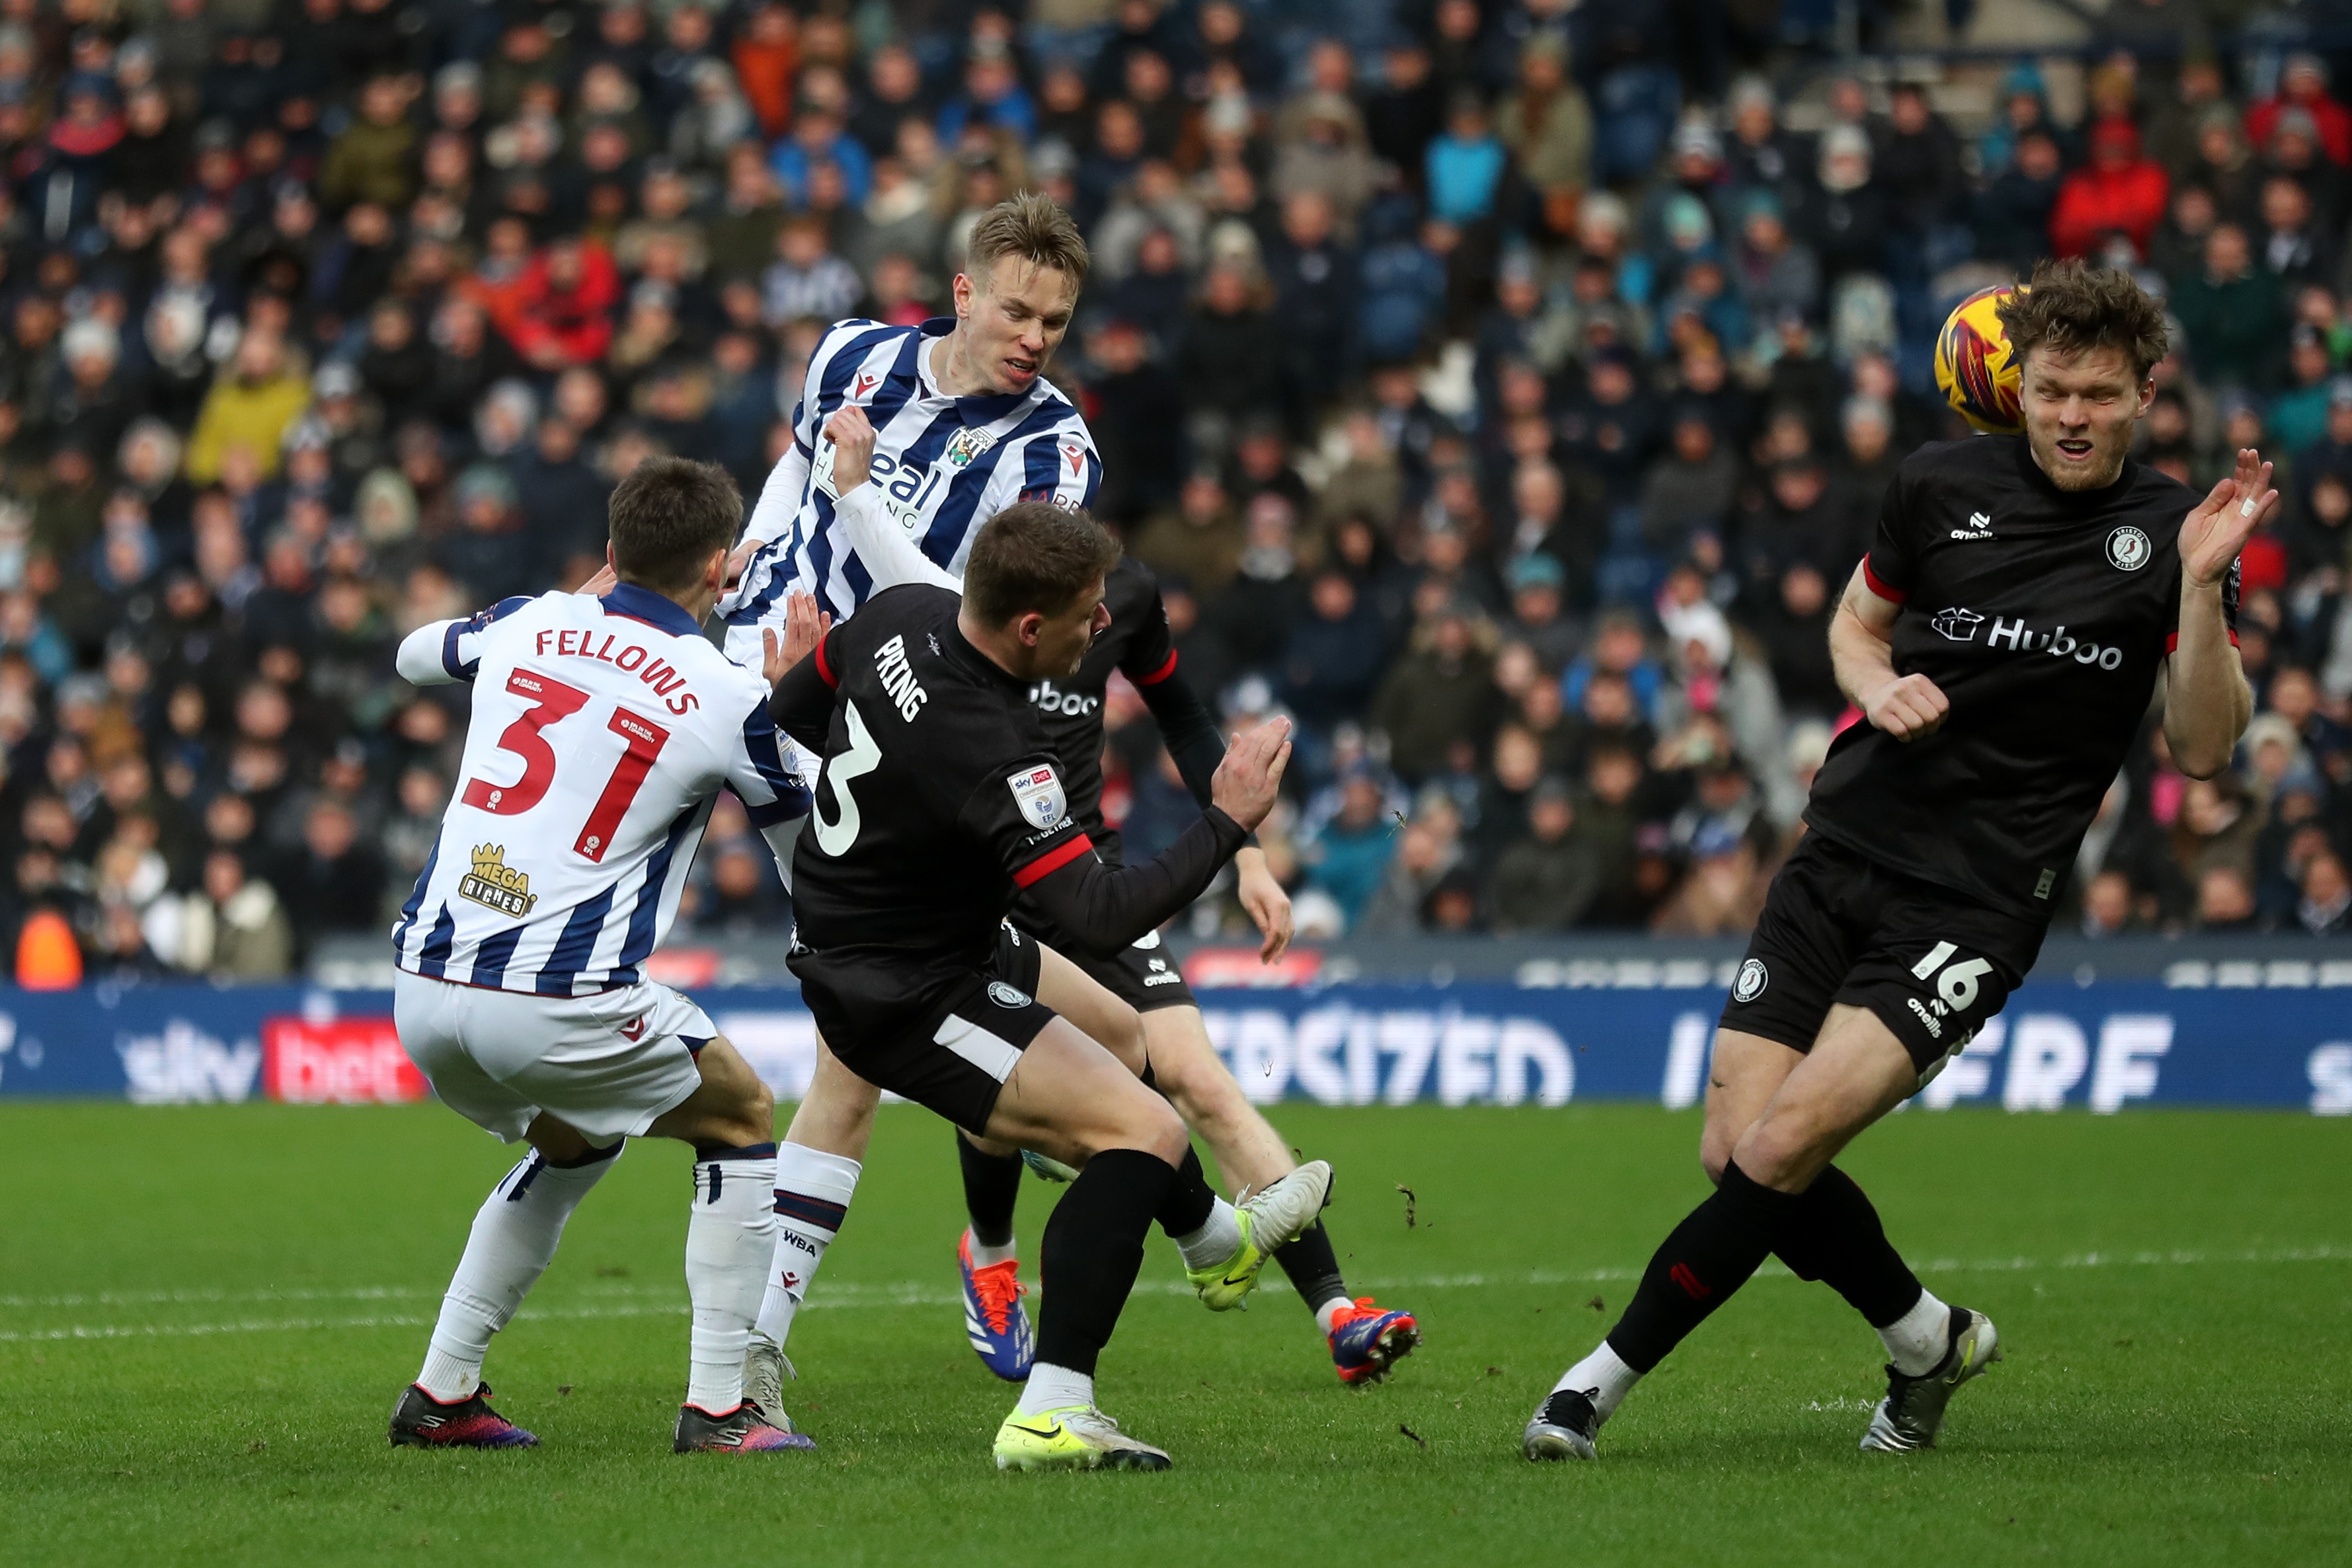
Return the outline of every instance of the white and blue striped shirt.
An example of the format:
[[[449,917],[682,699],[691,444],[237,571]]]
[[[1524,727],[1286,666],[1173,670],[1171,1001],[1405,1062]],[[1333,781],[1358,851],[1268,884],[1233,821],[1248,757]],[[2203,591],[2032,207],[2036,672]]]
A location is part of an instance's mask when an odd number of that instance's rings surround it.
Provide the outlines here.
[[[719,789],[732,788],[774,848],[786,842],[782,826],[808,810],[796,750],[775,731],[765,679],[722,656],[682,607],[664,596],[625,583],[602,598],[562,593],[508,599],[473,617],[418,627],[400,648],[399,672],[419,685],[468,680],[475,688],[460,784],[445,813],[441,833],[393,932],[397,967],[429,978],[513,992],[569,998],[635,984],[669,927]]]
[[[807,591],[837,620],[851,615],[876,588],[836,520],[831,477],[831,446],[820,434],[833,413],[852,403],[864,408],[877,435],[869,478],[890,517],[935,564],[959,577],[980,525],[1015,500],[1045,500],[1074,507],[1091,506],[1100,483],[1101,463],[1080,411],[1041,376],[1023,394],[958,397],[943,394],[931,370],[931,350],[957,323],[940,317],[909,328],[851,319],[830,328],[813,355],[793,419],[793,443],[763,486],[745,533],[761,545],[719,608],[728,625],[730,652],[756,666],[761,624],[781,626],[787,592]]]

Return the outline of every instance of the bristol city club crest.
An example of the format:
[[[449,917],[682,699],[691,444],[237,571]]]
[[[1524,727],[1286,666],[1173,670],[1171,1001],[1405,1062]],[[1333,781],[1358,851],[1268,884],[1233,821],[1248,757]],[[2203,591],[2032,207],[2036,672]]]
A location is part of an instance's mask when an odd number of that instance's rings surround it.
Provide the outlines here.
[[[1007,783],[1025,819],[1041,831],[1054,827],[1062,821],[1067,810],[1063,786],[1055,769],[1049,764],[1023,769],[1007,776]]]
[[[2116,528],[2109,535],[2106,545],[2107,559],[2116,569],[2126,572],[2138,571],[2152,557],[2153,550],[2149,537],[2137,526],[2124,525]]]

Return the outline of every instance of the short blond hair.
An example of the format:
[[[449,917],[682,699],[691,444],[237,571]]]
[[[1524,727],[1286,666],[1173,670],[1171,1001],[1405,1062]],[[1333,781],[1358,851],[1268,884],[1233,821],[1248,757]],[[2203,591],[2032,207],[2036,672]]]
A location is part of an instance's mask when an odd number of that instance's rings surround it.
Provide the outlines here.
[[[1072,216],[1050,197],[1026,191],[997,204],[982,215],[971,232],[966,247],[966,273],[984,281],[992,276],[994,264],[1005,257],[1020,257],[1037,266],[1059,271],[1070,279],[1074,288],[1082,286],[1091,262],[1087,246]]]

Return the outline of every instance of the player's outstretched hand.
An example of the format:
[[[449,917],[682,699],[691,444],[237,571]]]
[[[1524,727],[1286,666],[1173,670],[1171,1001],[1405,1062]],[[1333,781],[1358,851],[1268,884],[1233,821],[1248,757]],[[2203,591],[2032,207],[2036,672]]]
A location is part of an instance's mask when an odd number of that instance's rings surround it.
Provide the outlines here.
[[[616,572],[609,562],[579,586],[575,593],[585,595],[602,597],[611,593],[617,584]]]
[[[818,609],[814,596],[804,592],[787,595],[785,626],[782,639],[772,626],[763,628],[763,674],[772,688],[792,668],[809,656],[830,629],[833,617]]]
[[[1269,816],[1278,794],[1280,781],[1291,752],[1290,720],[1277,717],[1235,736],[1212,779],[1212,802],[1246,831],[1253,831]]]
[[[1271,964],[1284,953],[1295,934],[1295,922],[1291,899],[1265,864],[1263,853],[1245,850],[1236,859],[1238,900],[1262,933],[1261,963]]]
[[[843,495],[867,480],[877,440],[876,433],[864,409],[854,405],[842,407],[826,421],[823,433],[835,447],[833,467],[834,486],[836,495]]]
[[[1948,712],[1949,700],[1929,678],[1916,673],[1896,678],[1867,695],[1864,704],[1864,714],[1874,727],[1906,742],[1934,733]]]
[[[2252,533],[2275,508],[2280,494],[2269,486],[2273,464],[2260,459],[2257,449],[2240,448],[2233,474],[2217,482],[2206,499],[2186,517],[2178,538],[2186,584],[2192,587],[2210,588],[2220,584]]]
[[[727,561],[725,587],[731,590],[739,584],[751,559],[761,549],[761,542],[746,537],[730,553]]]

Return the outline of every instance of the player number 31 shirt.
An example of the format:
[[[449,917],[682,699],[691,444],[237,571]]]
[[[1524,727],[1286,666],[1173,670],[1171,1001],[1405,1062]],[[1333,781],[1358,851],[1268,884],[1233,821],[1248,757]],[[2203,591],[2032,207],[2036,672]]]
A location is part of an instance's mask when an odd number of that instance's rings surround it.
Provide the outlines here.
[[[2082,839],[2145,717],[2161,663],[2176,643],[2182,569],[2177,534],[2200,496],[2159,472],[2128,460],[2112,486],[2090,492],[2063,492],[2038,468],[2021,435],[1928,444],[1906,459],[1889,489],[1864,569],[1869,590],[1903,607],[1891,634],[1894,669],[1927,676],[1949,699],[1949,713],[1935,734],[1904,743],[1860,721],[1839,735],[1817,776],[1805,818],[1811,827],[1893,869],[1952,889],[1992,908],[2046,921]],[[2236,568],[2224,586],[2224,610],[2235,642]]]

